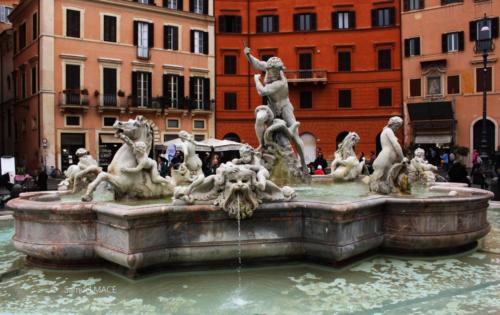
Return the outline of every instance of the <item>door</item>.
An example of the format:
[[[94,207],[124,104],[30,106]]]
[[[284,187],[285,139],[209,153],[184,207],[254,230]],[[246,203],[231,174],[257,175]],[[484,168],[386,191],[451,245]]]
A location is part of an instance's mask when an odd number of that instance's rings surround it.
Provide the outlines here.
[[[308,53],[301,53],[303,54],[299,54],[299,62],[300,78],[311,78],[312,76],[312,54]]]
[[[85,133],[61,133],[61,170],[65,171],[70,165],[78,163],[78,159],[75,154],[79,148],[85,148]]]
[[[67,64],[66,67],[65,90],[65,104],[72,105],[80,105],[80,65]]]
[[[113,68],[103,68],[103,104],[106,106],[117,106],[117,70]]]

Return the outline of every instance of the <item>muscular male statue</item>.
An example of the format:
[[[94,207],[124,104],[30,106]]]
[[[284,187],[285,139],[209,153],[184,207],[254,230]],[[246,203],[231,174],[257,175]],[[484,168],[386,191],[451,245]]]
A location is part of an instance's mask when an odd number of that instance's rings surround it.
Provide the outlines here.
[[[304,145],[298,133],[298,126],[301,124],[295,119],[293,106],[289,100],[288,83],[284,73],[284,66],[282,60],[277,57],[272,57],[266,62],[258,59],[251,55],[249,47],[245,47],[244,52],[246,57],[255,70],[266,72],[263,85],[260,78],[261,74],[254,74],[255,83],[259,95],[268,99],[267,106],[271,111],[272,115],[268,110],[256,111],[257,114],[255,126],[257,136],[259,143],[259,148],[262,148],[265,143],[264,136],[266,129],[272,124],[274,119],[281,119],[285,122],[287,127],[292,135],[292,139],[296,146],[301,162],[303,170],[307,169],[304,156]]]

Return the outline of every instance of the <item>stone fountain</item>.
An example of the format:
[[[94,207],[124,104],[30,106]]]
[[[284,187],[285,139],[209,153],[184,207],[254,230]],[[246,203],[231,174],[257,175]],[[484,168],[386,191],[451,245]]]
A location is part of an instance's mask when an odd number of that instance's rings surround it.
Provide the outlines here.
[[[432,170],[418,151],[411,162],[404,156],[394,132],[402,125],[402,118],[392,117],[381,133],[382,151],[374,162],[374,173],[369,177],[363,175],[364,161],[358,161],[353,148],[360,137],[351,131],[337,151],[332,166],[332,186],[320,186],[305,175],[302,143],[298,134],[299,124],[293,115],[293,107],[288,98],[288,86],[280,58],[272,58],[266,62],[259,61],[245,48],[246,57],[256,69],[267,71],[263,84],[257,74],[254,80],[259,94],[268,98],[268,104],[256,108],[256,134],[260,144],[257,150],[245,144],[240,150],[240,157],[221,165],[215,174],[205,177],[201,171],[201,162],[195,152],[195,142],[191,134],[183,131],[179,134],[182,144],[179,148],[184,154],[184,162],[167,179],[158,176],[156,162],[148,157],[152,144],[152,130],[143,117],[115,124],[116,136],[124,142],[105,173],[85,150],[80,150],[81,161],[71,168],[59,191],[26,193],[8,203],[14,211],[16,233],[12,240],[15,247],[26,254],[30,263],[55,268],[97,265],[125,271],[130,277],[151,269],[236,262],[239,257],[246,261],[313,260],[329,264],[337,264],[369,252],[383,250],[412,253],[441,253],[470,246],[490,231],[486,213],[492,193],[451,183],[433,183]],[[337,189],[338,194],[348,194],[342,187],[351,181],[367,189],[349,200],[337,200],[327,193],[321,199],[309,198],[304,189]],[[411,184],[423,180],[428,187],[424,194],[411,194]]]

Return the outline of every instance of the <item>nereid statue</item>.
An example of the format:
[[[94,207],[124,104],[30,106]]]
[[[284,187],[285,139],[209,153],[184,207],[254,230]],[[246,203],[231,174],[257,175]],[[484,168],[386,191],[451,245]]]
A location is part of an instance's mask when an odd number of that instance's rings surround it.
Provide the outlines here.
[[[425,158],[425,150],[421,148],[417,148],[414,152],[414,157],[411,161],[409,167],[409,179],[410,183],[418,183],[428,185],[432,184],[436,181],[436,177],[437,167],[429,163]]]
[[[79,158],[78,164],[70,166],[64,173],[66,178],[58,184],[58,190],[62,191],[69,190],[73,193],[77,192],[85,188],[87,184],[93,181],[96,177],[102,170],[98,165],[97,161],[95,160],[85,148],[79,148],[75,154]]]
[[[404,157],[402,149],[394,132],[403,126],[403,120],[399,117],[395,116],[390,118],[388,123],[381,133],[380,138],[382,150],[373,163],[374,173],[370,176],[369,187],[372,192],[384,194],[395,193],[410,193],[410,188],[408,178],[408,160]]]
[[[304,145],[298,131],[300,124],[295,118],[293,106],[289,100],[288,91],[288,82],[284,73],[285,68],[281,59],[277,57],[270,58],[267,62],[259,60],[250,54],[250,48],[246,47],[244,52],[248,60],[255,70],[267,72],[262,84],[260,74],[255,74],[254,77],[256,88],[259,95],[267,98],[267,104],[258,106],[255,111],[256,117],[255,127],[256,133],[259,143],[258,149],[263,153],[263,159],[273,179],[289,183],[297,179],[303,179],[307,173],[307,167],[304,155]],[[300,167],[298,164],[292,149],[293,143],[300,159]]]
[[[203,178],[202,182],[193,187],[189,190],[185,187],[176,187],[174,195],[174,203],[184,203],[191,204],[202,201],[208,201],[220,207],[232,217],[243,219],[251,216],[256,208],[264,201],[289,201],[295,197],[295,191],[291,188],[287,186],[280,188],[269,180],[269,171],[261,164],[260,153],[255,151],[250,146],[246,145],[240,149],[240,158],[223,164],[217,169],[216,174]]]
[[[113,127],[116,131],[116,136],[125,142],[116,153],[108,167],[108,171],[99,173],[96,179],[88,185],[85,195],[82,198],[83,202],[92,200],[94,191],[101,185],[101,190],[107,191],[110,186],[116,197],[121,196],[125,196],[133,198],[157,198],[171,195],[173,191],[173,184],[170,178],[163,179],[158,177],[156,161],[147,157],[152,147],[153,135],[153,131],[148,121],[142,116],[139,116],[126,122],[116,121]]]
[[[331,166],[332,174],[333,178],[337,180],[343,180],[348,181],[353,180],[359,177],[362,173],[364,168],[365,162],[364,157],[361,162],[358,160],[354,150],[355,145],[359,142],[360,138],[356,132],[349,132],[342,142],[340,143]]]

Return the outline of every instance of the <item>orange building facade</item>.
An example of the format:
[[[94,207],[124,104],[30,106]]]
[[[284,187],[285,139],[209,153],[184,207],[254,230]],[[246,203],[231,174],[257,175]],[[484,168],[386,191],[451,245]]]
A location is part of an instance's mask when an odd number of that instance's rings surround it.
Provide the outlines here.
[[[355,1],[314,0],[310,1],[303,0],[249,1],[230,0],[215,2],[216,30],[216,100],[216,134],[218,138],[228,138],[256,145],[257,141],[254,130],[254,109],[265,101],[256,93],[253,79],[249,74],[253,73],[243,53],[244,44],[251,47],[253,56],[264,60],[272,56],[279,56],[284,62],[290,89],[290,99],[294,106],[297,119],[301,124],[299,130],[306,146],[306,160],[313,161],[319,148],[331,160],[337,144],[350,131],[355,131],[362,137],[356,152],[368,154],[376,150],[378,133],[392,115],[402,115],[401,99],[400,16],[399,1],[372,2],[367,0]]]
[[[17,164],[33,169],[41,165],[56,167],[63,170],[76,161],[73,153],[80,147],[86,147],[103,168],[107,165],[120,144],[114,136],[112,126],[115,120],[127,120],[138,115],[144,115],[153,125],[155,146],[175,137],[181,129],[192,132],[198,140],[214,136],[215,73],[213,4],[212,0],[161,0],[110,1],[59,0],[23,0],[10,16],[15,34],[14,79],[16,84],[15,145]]]
[[[403,91],[405,107],[406,135],[405,143],[423,145],[456,145],[468,148],[471,153],[474,148],[479,148],[482,127],[483,75],[483,63],[482,54],[474,49],[478,31],[483,26],[481,21],[485,16],[491,33],[494,46],[499,47],[498,32],[498,22],[500,14],[500,6],[498,1],[449,1],[431,0],[405,1],[402,16],[403,61]],[[500,87],[497,49],[489,53],[487,64],[487,125],[488,149],[490,153],[498,149],[500,109]]]

